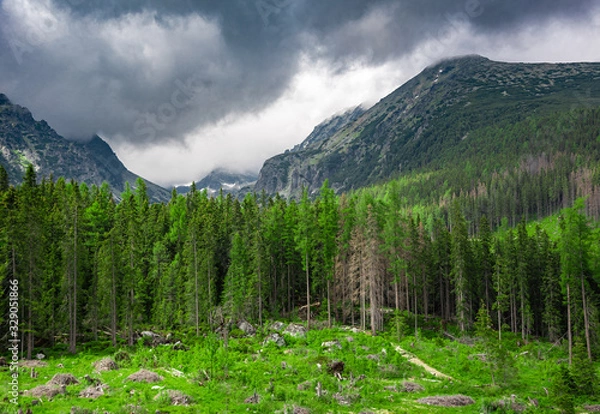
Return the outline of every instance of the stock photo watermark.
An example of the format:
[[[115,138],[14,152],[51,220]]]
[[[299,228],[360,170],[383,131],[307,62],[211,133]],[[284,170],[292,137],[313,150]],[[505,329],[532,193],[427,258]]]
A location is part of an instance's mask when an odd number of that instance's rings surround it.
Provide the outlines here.
[[[268,27],[270,24],[270,19],[275,16],[282,12],[284,9],[292,4],[294,0],[259,0],[255,2],[255,6],[262,20],[265,27]]]
[[[155,111],[142,114],[134,123],[134,132],[137,136],[142,137],[147,140],[154,140],[159,132],[166,130],[167,125],[175,121],[181,111],[193,105],[196,99],[203,93],[210,92],[209,83],[198,74],[193,74],[185,80],[176,79],[174,83],[175,87],[170,96],[170,100],[159,105]]]
[[[20,341],[18,337],[19,335],[19,320],[18,316],[19,312],[19,291],[18,280],[12,278],[9,282],[9,292],[8,296],[9,300],[9,309],[8,320],[9,330],[8,349],[10,353],[9,370],[10,375],[9,380],[9,402],[16,405],[18,404],[19,390],[19,373],[18,369],[19,357],[19,347]]]

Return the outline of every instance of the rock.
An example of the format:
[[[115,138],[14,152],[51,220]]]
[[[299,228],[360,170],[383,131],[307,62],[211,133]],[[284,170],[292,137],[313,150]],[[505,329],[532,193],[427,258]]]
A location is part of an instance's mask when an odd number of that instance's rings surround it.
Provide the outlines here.
[[[338,340],[333,340],[335,341],[327,341],[322,343],[321,346],[324,348],[328,348],[325,350],[329,351],[333,351],[335,349],[333,348],[342,349],[342,346]]]
[[[39,398],[44,397],[48,398],[52,398],[57,395],[66,393],[66,385],[41,385],[29,390],[24,391],[24,395]]]
[[[450,407],[456,407],[470,405],[476,402],[470,397],[462,395],[451,395],[449,396],[433,396],[422,398],[417,401],[418,403],[437,406]]]
[[[64,385],[79,384],[79,382],[72,374],[68,373],[64,374],[55,374],[51,380],[46,384],[50,385]]]
[[[260,397],[255,391],[254,394],[244,400],[244,403],[251,404],[256,404],[260,402]]]
[[[366,359],[375,361],[379,361],[380,359],[379,355],[375,354],[370,354],[366,356]]]
[[[340,405],[347,406],[351,405],[354,400],[355,400],[355,396],[345,395],[344,395],[340,393],[337,393],[333,395],[333,397]]]
[[[44,359],[45,357],[46,356],[42,353],[38,353],[36,356],[37,359],[40,360]]]
[[[256,332],[256,331],[255,327],[248,322],[243,320],[238,323],[237,327],[242,331],[248,336],[253,336]]]
[[[266,345],[271,342],[275,343],[278,347],[281,347],[286,345],[285,339],[280,335],[277,333],[270,333],[265,339],[262,345]]]
[[[355,337],[350,336],[346,337],[347,342],[354,342],[354,338]]]
[[[279,321],[275,321],[270,327],[271,330],[275,331],[280,332],[284,329],[285,329],[286,325],[285,323]]]
[[[283,333],[291,336],[297,338],[305,338],[306,336],[306,329],[304,326],[297,324],[289,324]]]
[[[134,382],[144,382],[149,383],[162,381],[163,377],[151,371],[146,370],[142,369],[132,374],[126,379]]]
[[[20,360],[19,362],[19,366],[24,367],[32,368],[45,367],[48,365],[46,362],[38,360]]]
[[[412,382],[406,381],[402,383],[403,387],[402,391],[407,392],[419,392],[424,391],[424,387],[419,384]]]
[[[150,343],[150,345],[154,347],[158,345],[164,344],[168,342],[166,338],[154,332],[150,331],[141,331],[140,334],[142,338],[147,339]]]
[[[162,398],[166,398],[169,402],[170,405],[175,406],[188,406],[193,403],[193,399],[189,396],[178,390],[164,390],[159,393],[153,400],[158,400]]]
[[[172,346],[173,350],[180,351],[188,351],[189,349],[190,348],[186,346],[180,341],[176,341]]]
[[[107,357],[93,363],[93,365],[96,371],[100,372],[107,371],[118,370],[119,368],[116,362],[111,358]]]
[[[80,392],[79,395],[80,398],[90,398],[95,399],[105,394],[105,389],[109,389],[107,384],[99,384],[97,385],[92,385],[85,389]]]
[[[591,412],[600,412],[600,405],[586,405],[583,407],[586,411]]]
[[[306,408],[302,407],[294,406],[293,413],[294,414],[310,414],[310,410]]]

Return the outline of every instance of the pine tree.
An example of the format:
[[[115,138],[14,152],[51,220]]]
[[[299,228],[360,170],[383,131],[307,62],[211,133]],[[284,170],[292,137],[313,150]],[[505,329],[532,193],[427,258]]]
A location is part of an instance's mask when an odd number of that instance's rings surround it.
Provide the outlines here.
[[[468,237],[466,221],[460,210],[458,203],[454,202],[452,210],[452,224],[451,235],[452,239],[451,262],[451,276],[453,281],[456,298],[456,313],[461,332],[465,332],[468,322],[468,302],[467,293],[469,277],[470,249]]]
[[[298,219],[297,226],[295,230],[295,236],[296,248],[301,254],[303,258],[302,266],[306,276],[306,285],[307,329],[310,329],[311,309],[311,288],[310,267],[313,251],[313,237],[315,230],[315,218],[312,204],[309,199],[307,189],[304,187],[298,211]]]
[[[323,275],[326,281],[328,322],[328,326],[331,327],[331,297],[330,286],[333,276],[335,261],[335,257],[337,253],[337,245],[336,241],[338,230],[338,210],[334,191],[328,185],[328,180],[326,179],[321,188],[318,201],[318,228],[320,247],[321,261],[323,265]]]

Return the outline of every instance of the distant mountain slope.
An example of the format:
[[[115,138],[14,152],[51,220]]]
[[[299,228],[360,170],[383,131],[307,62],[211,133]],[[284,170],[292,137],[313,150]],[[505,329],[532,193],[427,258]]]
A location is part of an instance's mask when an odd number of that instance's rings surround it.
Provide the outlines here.
[[[126,181],[134,186],[138,176],[127,169],[118,158],[107,143],[97,136],[84,143],[69,141],[60,136],[44,121],[36,121],[28,109],[11,103],[5,95],[0,94],[0,163],[6,168],[11,184],[19,184],[28,162],[33,164],[39,177],[47,177],[51,175],[55,178],[61,177],[91,184],[100,185],[106,181],[117,196],[124,190]],[[170,192],[146,180],[149,198],[153,201],[164,201],[170,199]]]
[[[600,106],[600,63],[532,64],[495,62],[480,56],[466,56],[444,61],[428,68],[379,102],[356,119],[344,125],[326,139],[320,139],[302,146],[298,151],[289,151],[267,160],[260,172],[254,191],[278,192],[286,196],[297,196],[304,185],[311,191],[317,190],[325,179],[329,179],[331,186],[339,192],[346,191],[391,179],[403,172],[425,166],[442,165],[455,146],[476,130],[495,124],[510,124],[525,119],[528,115],[549,113],[580,107]]]
[[[224,193],[229,193],[237,195],[241,189],[253,185],[257,179],[257,174],[247,173],[235,173],[222,168],[217,168],[204,177],[196,183],[196,188],[199,190],[207,190],[208,195],[215,195],[222,189]],[[190,186],[177,186],[177,193],[186,193],[190,190]]]

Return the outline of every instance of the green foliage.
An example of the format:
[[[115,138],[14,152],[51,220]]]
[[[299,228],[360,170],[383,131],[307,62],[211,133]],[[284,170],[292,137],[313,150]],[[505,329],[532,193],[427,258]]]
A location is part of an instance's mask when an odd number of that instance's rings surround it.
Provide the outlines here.
[[[574,395],[576,391],[575,385],[570,371],[566,365],[560,365],[554,377],[552,389],[552,395],[554,403],[564,414],[575,414],[574,403]]]

